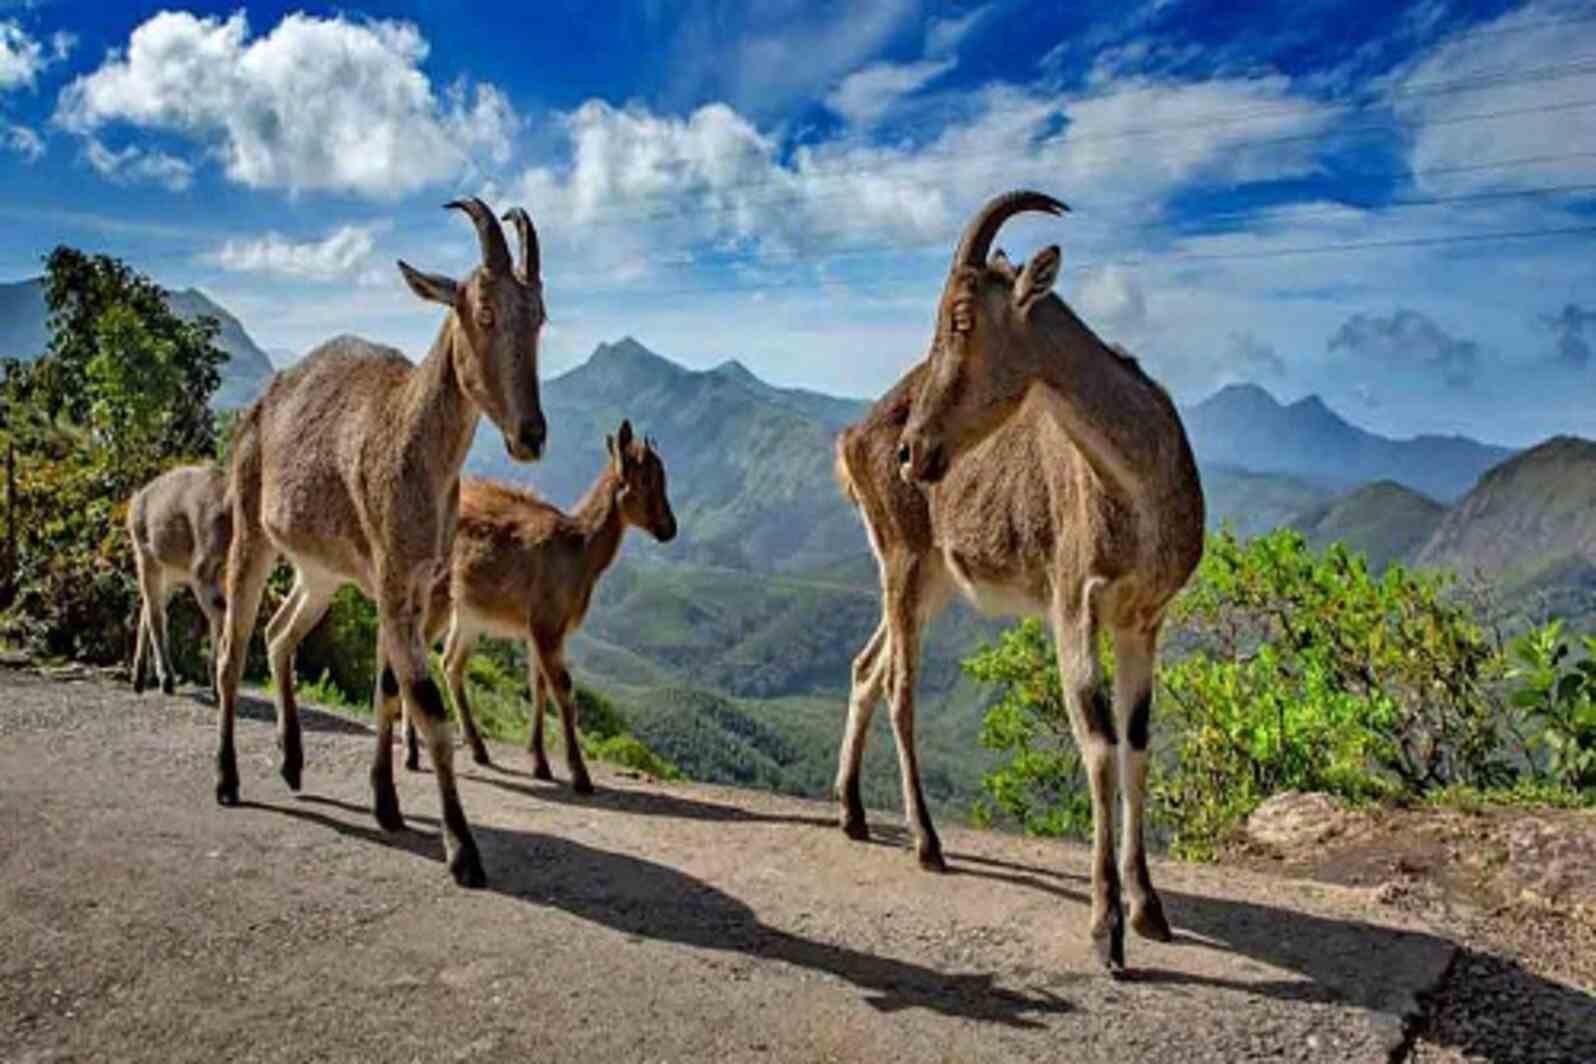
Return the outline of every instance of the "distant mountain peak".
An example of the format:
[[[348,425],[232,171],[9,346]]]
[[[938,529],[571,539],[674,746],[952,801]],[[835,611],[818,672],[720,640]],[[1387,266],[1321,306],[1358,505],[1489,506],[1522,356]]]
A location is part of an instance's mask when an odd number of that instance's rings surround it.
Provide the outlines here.
[[[763,383],[749,368],[740,361],[734,358],[722,362],[713,368],[711,372],[724,377],[744,382],[754,382]]]

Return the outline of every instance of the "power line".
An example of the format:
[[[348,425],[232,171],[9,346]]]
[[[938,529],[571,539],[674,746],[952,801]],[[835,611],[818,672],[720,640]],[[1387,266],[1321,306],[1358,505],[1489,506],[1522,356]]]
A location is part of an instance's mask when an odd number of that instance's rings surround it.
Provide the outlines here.
[[[883,161],[913,165],[921,174],[900,179],[903,184],[932,186],[934,177],[923,173],[928,168],[939,174],[945,167],[975,158],[1001,158],[1000,162],[975,173],[993,173],[1013,166],[1017,162],[1044,162],[1041,157],[1018,157],[1010,148],[975,152],[927,151],[911,158],[905,157]],[[739,199],[735,202],[696,205],[691,212],[698,216],[734,213],[756,207],[770,207],[856,197],[861,193],[857,187],[805,193],[785,192],[778,196]],[[1430,118],[1428,126],[1450,126],[1482,121],[1566,112],[1596,106],[1595,98]],[[1239,141],[1229,146],[1231,152],[1353,135],[1392,132],[1395,124],[1384,122],[1334,130],[1287,134]],[[573,227],[609,227],[650,221],[671,220],[684,214],[681,206],[631,214],[600,208],[584,218],[571,222]],[[863,174],[886,174],[885,167],[860,165],[819,172],[779,171],[785,176],[808,183],[824,180],[856,180]],[[759,180],[708,187],[675,194],[675,200],[696,196],[721,197],[731,193],[774,186],[778,183],[767,177]],[[1036,143],[1033,147],[1065,151],[1082,143],[1109,137],[1070,139],[1066,137]],[[1094,157],[1086,172],[1097,171],[1132,157],[1125,154]],[[625,203],[672,202],[671,196],[630,197]],[[1202,128],[1194,125],[1182,129]]]
[[[1263,260],[1302,255],[1356,252],[1400,248],[1473,244],[1596,234],[1596,224],[1486,233],[1339,242],[1240,252],[1173,252],[1156,256],[1087,262],[1067,267],[1067,272],[1080,273],[1101,268],[1158,265],[1175,262]],[[911,283],[911,278],[899,277],[849,282],[756,283],[746,284],[684,286],[672,289],[657,289],[623,286],[597,287],[584,283],[585,279],[567,279],[564,283],[578,289],[582,295],[624,295],[632,297],[673,297],[683,295],[833,288],[868,289]]]

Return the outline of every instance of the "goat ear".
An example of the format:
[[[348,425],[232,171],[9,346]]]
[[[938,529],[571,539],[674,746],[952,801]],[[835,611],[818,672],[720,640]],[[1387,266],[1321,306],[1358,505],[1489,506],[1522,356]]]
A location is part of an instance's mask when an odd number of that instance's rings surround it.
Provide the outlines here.
[[[612,460],[616,455],[615,441],[614,437],[610,435],[606,435],[606,447],[607,453],[611,456]]]
[[[999,248],[994,253],[989,261],[989,267],[1013,283],[1017,276],[1018,271],[1003,249]]]
[[[623,455],[629,453],[633,442],[633,430],[628,418],[621,423],[616,443]]]
[[[1014,286],[1012,297],[1013,305],[1022,315],[1028,313],[1035,303],[1050,292],[1057,279],[1061,262],[1061,253],[1058,245],[1051,245],[1038,252],[1025,264]]]
[[[397,264],[408,286],[421,299],[438,303],[451,307],[455,305],[458,288],[456,281],[441,275],[429,274],[416,270],[400,259]]]

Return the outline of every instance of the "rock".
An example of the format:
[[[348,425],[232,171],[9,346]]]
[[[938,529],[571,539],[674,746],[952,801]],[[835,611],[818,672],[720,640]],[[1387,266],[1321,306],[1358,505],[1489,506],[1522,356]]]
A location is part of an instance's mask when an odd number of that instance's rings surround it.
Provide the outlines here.
[[[1508,862],[1501,875],[1510,877],[1521,899],[1550,907],[1563,909],[1590,922],[1596,922],[1596,818],[1582,816],[1570,819],[1527,818],[1513,825],[1508,834]]]
[[[1270,798],[1255,810],[1247,820],[1246,832],[1249,839],[1259,844],[1276,849],[1286,849],[1319,843],[1344,832],[1352,816],[1334,797],[1321,792],[1287,791]]]

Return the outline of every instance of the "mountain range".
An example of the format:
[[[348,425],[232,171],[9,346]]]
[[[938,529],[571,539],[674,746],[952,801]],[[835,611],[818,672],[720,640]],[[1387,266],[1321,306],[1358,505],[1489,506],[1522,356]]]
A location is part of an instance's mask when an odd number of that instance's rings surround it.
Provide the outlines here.
[[[237,318],[197,289],[167,291],[166,301],[169,307],[178,316],[191,321],[201,316],[209,316],[217,320],[219,327],[215,345],[230,357],[221,370],[222,381],[214,400],[215,407],[226,408],[245,405],[256,396],[275,368],[271,360],[249,335]],[[0,285],[0,357],[14,357],[31,362],[45,352],[49,345],[48,314],[43,277]]]
[[[542,401],[552,431],[544,460],[527,466],[508,459],[497,431],[485,422],[468,458],[467,472],[529,485],[560,506],[579,499],[606,461],[605,439],[625,419],[658,442],[681,534],[664,546],[635,531],[597,590],[591,615],[569,645],[577,675],[626,705],[637,732],[696,777],[751,781],[799,793],[824,794],[833,768],[852,658],[877,623],[878,580],[864,530],[833,480],[835,432],[865,413],[867,402],[769,384],[734,360],[703,371],[687,369],[629,337],[598,346],[587,361],[543,383]],[[1571,615],[1596,615],[1596,443],[1564,436],[1518,454],[1462,437],[1387,438],[1353,426],[1315,397],[1285,404],[1255,385],[1231,386],[1182,411],[1200,466],[1211,524],[1228,523],[1243,535],[1291,524],[1318,546],[1339,539],[1366,553],[1375,567],[1400,562],[1485,572],[1509,595],[1534,595]],[[967,810],[992,759],[978,744],[987,693],[963,676],[959,663],[1002,627],[955,603],[927,632],[920,678],[917,732],[928,795],[945,810]],[[223,324],[219,342],[231,354],[219,407],[249,400],[273,370],[270,360],[232,315],[193,289],[168,297],[180,315],[211,314]],[[0,287],[0,344],[17,353],[43,350],[42,291],[31,282]],[[878,713],[864,775],[867,802],[894,805],[897,786],[890,731]]]

